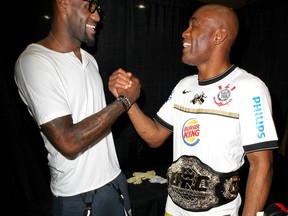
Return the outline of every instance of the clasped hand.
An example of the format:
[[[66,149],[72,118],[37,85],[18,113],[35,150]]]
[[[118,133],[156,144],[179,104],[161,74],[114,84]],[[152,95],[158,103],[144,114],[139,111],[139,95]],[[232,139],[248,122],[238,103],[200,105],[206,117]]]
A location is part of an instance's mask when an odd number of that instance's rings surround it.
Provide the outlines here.
[[[127,72],[120,68],[119,69],[113,72],[109,78],[108,87],[111,93],[116,97],[120,95],[124,95],[125,96],[130,100],[131,104],[134,104],[138,98],[139,98],[140,94],[141,85],[139,79],[132,74],[131,72]]]

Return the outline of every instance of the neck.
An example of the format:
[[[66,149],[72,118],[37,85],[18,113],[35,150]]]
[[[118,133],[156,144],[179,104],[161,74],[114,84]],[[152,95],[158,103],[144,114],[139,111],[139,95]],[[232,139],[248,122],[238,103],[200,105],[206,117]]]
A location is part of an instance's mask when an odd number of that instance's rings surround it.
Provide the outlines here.
[[[67,52],[67,48],[62,45],[55,36],[53,32],[51,31],[50,30],[49,35],[51,39],[51,44],[54,50],[56,51],[63,52]]]
[[[199,69],[198,75],[198,79],[202,81],[210,80],[218,77],[226,73],[226,72],[234,65],[229,63],[222,66],[215,70],[217,67],[213,66],[210,65],[209,68]]]
[[[50,48],[58,52],[64,53],[73,52],[74,52],[75,56],[82,62],[81,52],[80,51],[80,47],[75,47],[70,45],[73,45],[73,43],[67,43],[66,41],[65,45],[58,40],[55,36],[53,32],[54,31],[50,31],[49,33],[50,41]],[[66,45],[68,44],[68,46]]]

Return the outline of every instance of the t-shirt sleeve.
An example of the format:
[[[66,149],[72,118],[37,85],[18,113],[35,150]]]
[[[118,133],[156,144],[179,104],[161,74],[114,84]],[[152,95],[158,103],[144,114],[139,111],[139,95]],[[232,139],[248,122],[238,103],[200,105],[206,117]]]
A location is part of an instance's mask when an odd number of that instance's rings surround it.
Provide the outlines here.
[[[270,94],[268,89],[264,83],[260,79],[256,78],[245,82],[245,87],[242,93],[243,108],[242,108],[239,116],[240,120],[241,133],[243,140],[243,147],[246,152],[250,152],[258,150],[271,149],[278,147],[278,139],[273,119],[272,112],[272,107]]]
[[[56,118],[60,116],[67,115],[71,113],[67,102],[63,96],[65,93],[59,84],[57,80],[56,73],[54,73],[55,67],[44,58],[40,56],[34,55],[23,55],[17,61],[15,65],[15,81],[18,87],[18,90],[21,98],[26,105],[30,113],[38,124],[38,126]]]
[[[173,122],[174,114],[173,116],[174,108],[175,92],[177,88],[177,85],[172,91],[170,95],[167,100],[158,111],[155,116],[154,119],[158,124],[170,131],[173,132],[173,130],[174,120]]]

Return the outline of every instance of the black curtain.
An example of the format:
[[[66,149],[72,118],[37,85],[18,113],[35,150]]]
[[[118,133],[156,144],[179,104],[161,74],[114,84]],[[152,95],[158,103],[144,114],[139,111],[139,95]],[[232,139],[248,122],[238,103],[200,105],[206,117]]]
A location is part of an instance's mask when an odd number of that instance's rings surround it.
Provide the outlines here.
[[[197,72],[196,68],[187,66],[181,63],[182,41],[181,34],[188,25],[188,21],[193,12],[204,3],[190,0],[102,0],[103,15],[97,36],[97,46],[90,48],[84,47],[93,54],[98,62],[103,80],[108,104],[114,100],[107,88],[108,77],[113,71],[120,67],[132,72],[141,79],[142,86],[142,92],[138,103],[147,115],[153,117],[159,108],[166,100],[175,84],[183,77]],[[46,152],[37,128],[19,97],[13,78],[13,68],[17,57],[29,43],[37,41],[47,34],[50,26],[49,20],[44,19],[43,14],[51,14],[49,0],[20,2],[14,12],[18,26],[10,22],[4,22],[7,17],[3,17],[4,41],[10,47],[8,51],[2,49],[1,60],[0,82],[1,92],[1,117],[3,126],[1,130],[2,140],[2,162],[5,176],[4,181],[4,190],[8,197],[4,197],[5,210],[16,212],[20,211],[32,216],[49,215],[50,200],[49,177]],[[288,2],[284,0],[267,1],[262,0],[258,3],[236,10],[240,19],[240,33],[232,51],[232,62],[261,78],[267,85],[271,91],[275,121],[280,140],[281,141],[286,124],[288,106],[287,101],[288,90],[287,85],[288,77],[286,73],[288,69],[287,60],[287,12]],[[172,159],[172,139],[169,139],[160,149],[150,149],[146,144],[136,133],[127,116],[123,115],[112,128],[114,133],[115,143],[120,163],[123,170],[129,170],[168,165]],[[287,202],[287,192],[283,190],[287,184],[287,156],[279,158],[276,151],[274,183],[271,195],[271,200]],[[6,8],[12,8],[10,4]]]

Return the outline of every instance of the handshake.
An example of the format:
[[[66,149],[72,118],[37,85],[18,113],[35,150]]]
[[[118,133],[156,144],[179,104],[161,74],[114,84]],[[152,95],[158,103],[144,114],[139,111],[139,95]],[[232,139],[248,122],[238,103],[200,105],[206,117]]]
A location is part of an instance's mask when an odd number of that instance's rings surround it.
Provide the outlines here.
[[[127,110],[131,107],[130,106],[134,104],[139,97],[140,95],[141,85],[139,79],[132,74],[131,72],[127,72],[121,68],[112,73],[113,74],[109,77],[109,81],[108,86],[111,93],[116,97],[118,101],[122,103],[123,107]]]

